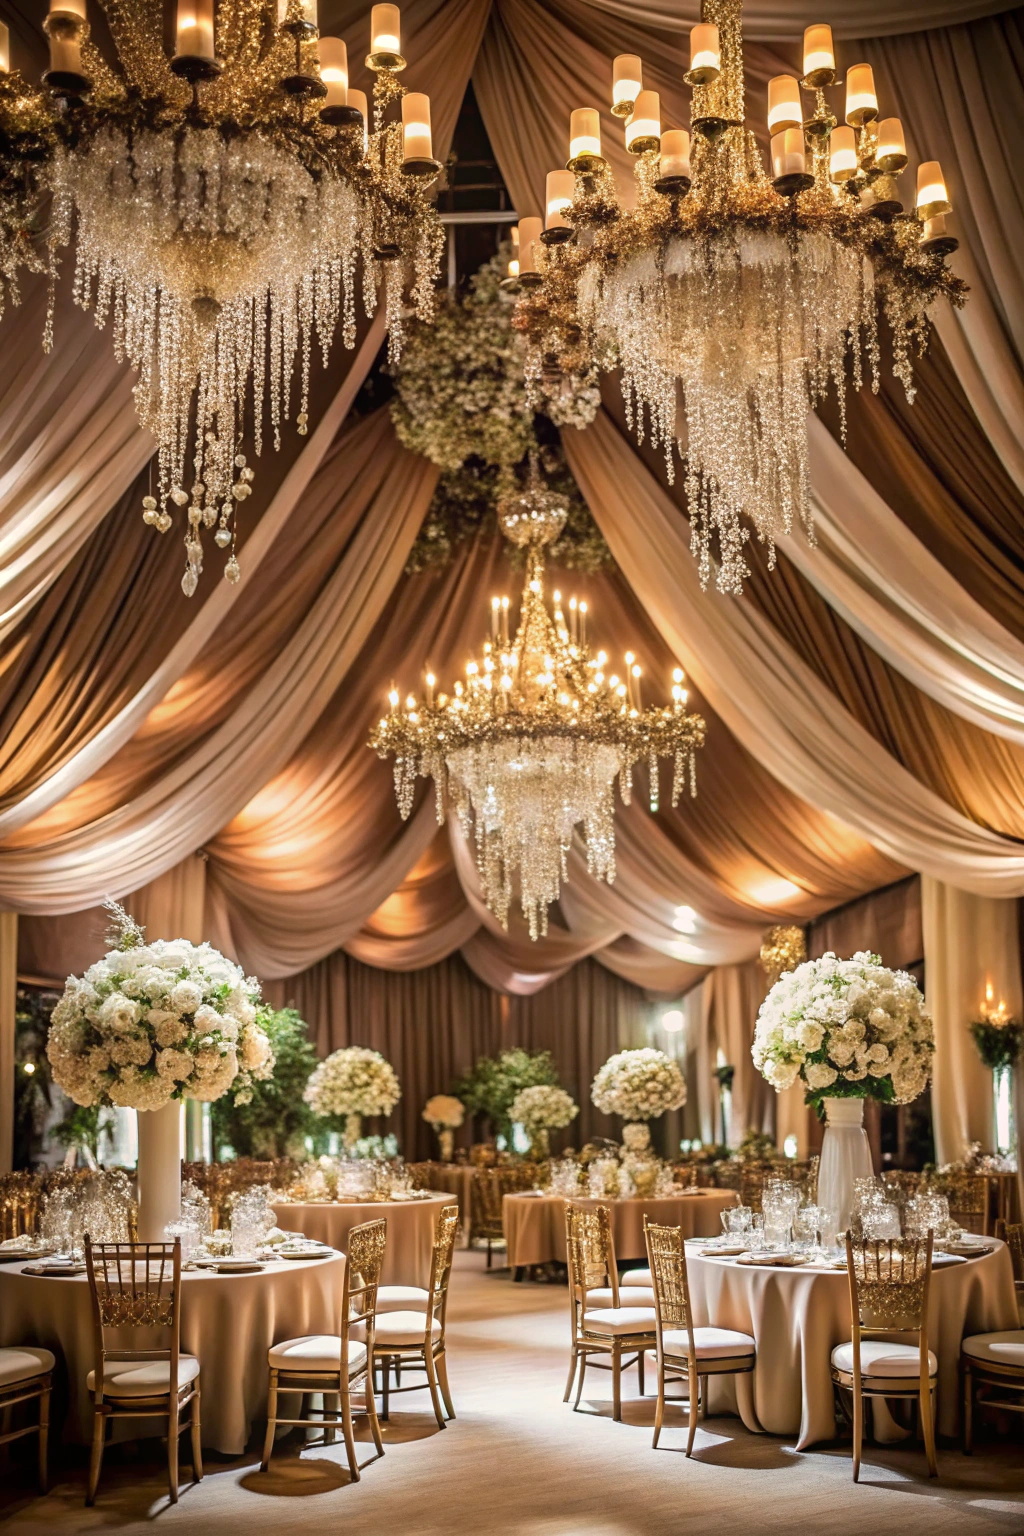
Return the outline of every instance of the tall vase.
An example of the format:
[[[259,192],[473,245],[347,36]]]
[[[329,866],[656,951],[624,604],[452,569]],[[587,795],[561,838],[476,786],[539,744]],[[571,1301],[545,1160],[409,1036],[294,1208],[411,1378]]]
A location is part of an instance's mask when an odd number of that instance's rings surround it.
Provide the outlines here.
[[[173,1099],[160,1110],[137,1112],[138,1133],[138,1238],[145,1243],[162,1241],[167,1223],[179,1220],[181,1212],[181,1104]]]
[[[362,1115],[357,1113],[348,1113],[345,1117],[345,1125],[343,1135],[343,1144],[346,1150],[351,1153],[362,1134]]]
[[[548,1128],[539,1127],[530,1131],[530,1156],[536,1160],[541,1161],[547,1159],[550,1155],[549,1132]]]
[[[440,1160],[447,1163],[452,1161],[454,1149],[454,1131],[449,1127],[441,1127],[438,1131],[440,1154]]]
[[[864,1100],[860,1098],[837,1098],[825,1097],[824,1102],[826,1121],[818,1178],[818,1204],[835,1216],[838,1231],[844,1231],[849,1225],[853,1209],[854,1181],[858,1178],[872,1178],[874,1170],[867,1136],[863,1126]]]

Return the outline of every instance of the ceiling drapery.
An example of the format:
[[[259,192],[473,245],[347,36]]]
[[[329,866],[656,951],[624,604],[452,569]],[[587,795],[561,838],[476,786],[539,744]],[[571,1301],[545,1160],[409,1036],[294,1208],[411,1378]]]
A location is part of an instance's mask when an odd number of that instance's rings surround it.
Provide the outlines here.
[[[340,426],[377,349],[371,333],[355,356],[335,354],[303,449],[261,461],[238,589],[210,582],[202,609],[187,616],[165,544],[140,524],[137,480],[150,448],[135,426],[128,373],[113,366],[108,340],[68,305],[51,359],[38,354],[40,294],[5,322],[16,377],[0,397],[0,622],[8,626],[0,671],[0,905],[30,913],[70,912],[145,884],[205,847],[209,935],[267,978],[294,974],[340,947],[373,966],[417,970],[458,949],[488,984],[528,995],[588,955],[635,983],[668,993],[756,951],[762,925],[780,916],[809,917],[915,868],[966,889],[1004,895],[1024,892],[1024,628],[1014,612],[1024,582],[1022,304],[1018,252],[1024,212],[1014,149],[1024,122],[1022,13],[953,3],[927,8],[934,30],[918,36],[922,9],[863,2],[832,18],[840,37],[856,36],[904,117],[910,139],[937,152],[952,186],[972,296],[964,315],[945,318],[914,408],[891,395],[851,399],[848,459],[822,424],[814,424],[814,487],[822,527],[817,551],[793,537],[772,575],[756,561],[749,596],[738,602],[698,591],[684,516],[652,456],[628,443],[608,414],[566,443],[581,485],[621,567],[586,581],[596,630],[609,651],[636,642],[653,685],[678,657],[692,671],[710,727],[697,800],[651,818],[641,801],[618,812],[618,878],[611,887],[591,879],[577,850],[547,941],[535,945],[515,922],[506,936],[481,902],[473,859],[456,829],[438,830],[426,788],[408,824],[398,821],[387,767],[365,749],[366,733],[392,680],[412,683],[426,662],[448,677],[486,622],[481,595],[509,582],[493,546],[470,549],[442,577],[402,575],[406,554],[433,491],[434,470],[397,447],[384,414]],[[469,74],[504,176],[521,213],[539,207],[545,172],[562,160],[569,107],[605,99],[612,54],[639,51],[669,120],[682,121],[684,36],[677,7],[612,0],[417,0],[403,8],[412,86],[430,85],[438,143],[447,144]],[[746,4],[752,121],[769,76],[792,66],[804,14],[786,0]],[[357,50],[366,7],[346,2],[321,14]]]

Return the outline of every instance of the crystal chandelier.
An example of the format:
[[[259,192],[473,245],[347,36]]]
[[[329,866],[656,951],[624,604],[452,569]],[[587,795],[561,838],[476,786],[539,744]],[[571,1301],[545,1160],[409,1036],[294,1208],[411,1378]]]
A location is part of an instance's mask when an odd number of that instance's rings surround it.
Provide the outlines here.
[[[435,678],[428,672],[424,700],[409,694],[402,710],[397,691],[390,693],[390,711],[372,733],[370,744],[382,758],[393,755],[396,795],[403,820],[411,814],[417,776],[434,778],[440,824],[451,801],[467,838],[474,835],[477,865],[487,905],[506,928],[516,874],[522,910],[533,939],[547,932],[547,906],[558,898],[575,827],[582,825],[590,874],[611,882],[615,876],[613,788],[617,775],[623,802],[629,804],[634,763],[648,761],[651,810],[659,808],[658,758],[674,758],[671,800],[675,807],[688,776],[691,795],[696,793],[694,751],[704,743],[704,720],[687,712],[683,673],[675,670],[671,707],[642,707],[640,665],[628,651],[622,678],[610,671],[605,651],[591,652],[586,635],[587,605],[570,598],[567,614],[556,590],[550,614],[544,595],[544,547],[560,536],[567,504],[543,488],[534,455],[527,485],[499,504],[499,522],[505,537],[526,550],[526,571],[517,632],[509,639],[509,598],[491,598],[491,635],[478,659],[468,661],[465,682],[456,681],[452,695],[435,694]]]
[[[178,0],[175,52],[165,51],[163,0],[100,0],[117,59],[110,64],[91,42],[85,0],[52,0],[47,20],[51,64],[38,88],[11,71],[0,37],[0,314],[6,291],[17,303],[19,270],[50,271],[51,309],[43,345],[52,345],[52,298],[62,249],[75,240],[74,298],[112,328],[115,351],[135,369],[137,415],[157,440],[157,478],[143,504],[145,521],[164,533],[172,526],[171,506],[186,508],[184,592],[194,593],[202,569],[204,530],[227,552],[226,578],[237,582],[236,514],[254,479],[242,444],[259,454],[267,425],[278,448],[282,424],[294,414],[299,435],[308,432],[310,363],[315,347],[325,361],[339,322],[345,347],[356,343],[356,268],[361,262],[364,309],[372,316],[382,287],[392,358],[400,352],[404,292],[409,278],[415,313],[429,320],[443,233],[430,199],[439,164],[432,156],[429,100],[403,88],[399,8],[388,4],[373,7],[368,68],[374,72],[374,119],[363,92],[349,88],[346,45],[318,33],[316,0],[216,0]],[[401,121],[388,109],[401,98]]]
[[[912,400],[911,349],[927,340],[927,308],[940,294],[959,306],[967,289],[944,265],[957,243],[945,227],[950,205],[938,162],[918,167],[916,210],[904,213],[897,179],[908,162],[901,123],[894,116],[880,120],[872,72],[868,64],[851,65],[845,77],[845,122],[840,125],[826,95],[838,81],[830,26],[810,26],[804,34],[803,77],[780,76],[768,83],[771,174],[745,121],[740,0],[702,0],[702,22],[691,31],[691,132],[663,127],[658,93],[643,89],[640,58],[622,55],[614,61],[612,114],[625,120],[626,147],[635,157],[636,207],[622,208],[601,145],[600,113],[592,107],[571,112],[569,167],[547,177],[545,219],[520,221],[517,325],[530,342],[529,376],[538,381],[580,371],[590,362],[618,368],[630,429],[664,447],[671,479],[675,443],[684,459],[693,551],[706,586],[717,538],[718,589],[738,593],[747,570],[743,551],[752,525],[774,565],[774,542],[800,519],[811,533],[807,414],[834,383],[842,406],[846,373],[859,388],[864,360],[878,389],[880,310],[891,332],[893,367]]]

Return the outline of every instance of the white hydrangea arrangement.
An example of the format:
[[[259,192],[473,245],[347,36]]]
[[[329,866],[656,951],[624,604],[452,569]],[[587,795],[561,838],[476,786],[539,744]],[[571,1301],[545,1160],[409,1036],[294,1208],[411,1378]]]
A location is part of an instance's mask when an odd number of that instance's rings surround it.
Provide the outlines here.
[[[591,1088],[591,1100],[603,1113],[619,1115],[629,1122],[646,1121],[682,1106],[687,1101],[686,1085],[677,1062],[654,1047],[621,1051],[608,1059],[596,1075]]]
[[[532,1136],[538,1130],[560,1129],[570,1124],[579,1112],[579,1107],[566,1091],[556,1086],[542,1085],[521,1089],[512,1102],[509,1113],[513,1122],[521,1123],[528,1134]]]
[[[75,1103],[158,1110],[175,1098],[212,1102],[232,1090],[236,1103],[245,1103],[252,1097],[252,1083],[270,1078],[275,1061],[268,1038],[257,1022],[258,983],[207,943],[196,945],[184,940],[145,942],[144,933],[122,909],[111,904],[118,946],[79,977],[69,976],[63,995],[52,1013],[47,1052],[54,1080]]]
[[[390,1063],[378,1052],[368,1048],[352,1046],[335,1051],[318,1064],[308,1080],[303,1097],[318,1116],[343,1116],[346,1122],[344,1136],[346,1145],[352,1147],[359,1138],[362,1116],[389,1115],[402,1096],[399,1081]]]
[[[453,1095],[439,1094],[431,1097],[426,1103],[422,1112],[422,1119],[436,1129],[457,1129],[464,1123],[465,1109],[462,1101]]]
[[[932,1021],[919,988],[911,974],[882,966],[878,955],[863,951],[844,961],[831,952],[786,973],[772,987],[760,1009],[752,1049],[754,1064],[779,1092],[802,1081],[809,1103],[829,1096],[868,1097],[902,1105],[916,1099],[929,1083],[935,1046]]]

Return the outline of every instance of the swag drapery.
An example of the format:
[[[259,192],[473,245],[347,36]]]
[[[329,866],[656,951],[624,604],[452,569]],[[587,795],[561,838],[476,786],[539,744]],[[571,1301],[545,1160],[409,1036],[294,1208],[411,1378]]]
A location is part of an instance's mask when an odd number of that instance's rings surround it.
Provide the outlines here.
[[[1021,12],[950,3],[902,11],[866,0],[830,18],[875,67],[881,92],[901,111],[912,145],[942,158],[953,193],[972,296],[964,312],[943,317],[912,408],[891,385],[850,399],[848,456],[835,443],[829,409],[812,426],[813,478],[821,538],[815,550],[795,533],[771,575],[755,550],[747,597],[736,603],[697,590],[683,513],[656,460],[622,436],[614,399],[586,434],[565,433],[566,452],[621,568],[587,581],[596,624],[609,649],[638,644],[653,679],[679,659],[690,671],[710,727],[698,801],[650,818],[641,801],[619,814],[619,878],[611,888],[589,879],[577,849],[547,943],[532,945],[518,925],[503,935],[481,903],[471,856],[454,828],[438,832],[426,791],[406,826],[396,816],[386,767],[365,750],[365,736],[392,678],[411,684],[425,664],[449,673],[482,629],[480,596],[504,578],[493,546],[473,547],[442,576],[403,577],[405,557],[433,490],[434,470],[398,449],[385,416],[345,420],[380,342],[373,327],[320,378],[312,436],[260,464],[237,590],[210,576],[195,607],[179,595],[177,554],[140,524],[140,476],[151,446],[135,425],[128,377],[89,318],[61,299],[53,357],[38,352],[42,288],[4,322],[11,361],[0,407],[0,906],[22,912],[25,953],[71,954],[103,897],[153,888],[204,849],[204,931],[264,977],[286,981],[343,949],[355,963],[413,973],[458,950],[478,979],[538,1005],[592,955],[608,973],[669,997],[755,955],[763,925],[786,916],[802,921],[913,871],[986,900],[1006,901],[1024,891],[1024,622],[1022,296],[1019,263],[1024,204],[1016,146],[1023,120]],[[470,74],[503,175],[521,214],[539,208],[545,171],[562,160],[569,107],[606,100],[610,57],[639,51],[668,121],[682,121],[683,13],[656,0],[639,7],[621,0],[416,0],[403,8],[410,86],[431,90],[437,143],[446,146]],[[760,123],[766,79],[793,66],[801,19],[787,0],[747,4],[749,120]],[[323,4],[324,28],[341,32],[358,58],[365,6]],[[625,185],[629,158],[608,132],[613,169]],[[681,906],[699,913],[694,934],[678,929]]]

